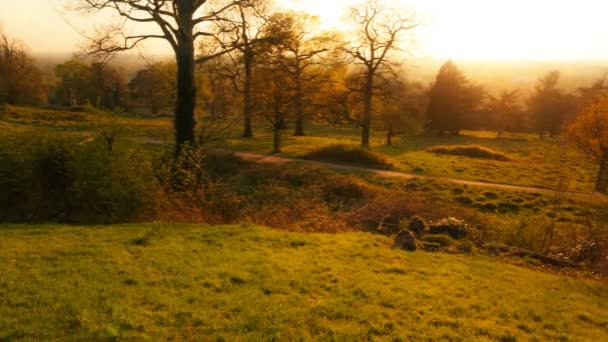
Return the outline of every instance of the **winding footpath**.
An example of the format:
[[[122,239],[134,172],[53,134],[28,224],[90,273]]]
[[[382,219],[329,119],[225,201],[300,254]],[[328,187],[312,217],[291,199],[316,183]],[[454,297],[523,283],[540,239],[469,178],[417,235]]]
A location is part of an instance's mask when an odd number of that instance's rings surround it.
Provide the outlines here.
[[[394,171],[384,170],[355,166],[347,164],[342,164],[284,157],[246,152],[238,152],[221,149],[220,150],[228,152],[232,152],[244,160],[255,163],[273,164],[292,163],[304,163],[334,169],[365,172],[389,178],[415,179],[434,180],[455,183],[455,184],[475,186],[505,190],[537,193],[550,194],[555,194],[557,190],[546,188],[524,186],[478,181],[444,177],[423,175]],[[563,191],[568,194],[582,197],[593,198],[600,200],[608,200],[608,197],[602,194],[577,191]]]

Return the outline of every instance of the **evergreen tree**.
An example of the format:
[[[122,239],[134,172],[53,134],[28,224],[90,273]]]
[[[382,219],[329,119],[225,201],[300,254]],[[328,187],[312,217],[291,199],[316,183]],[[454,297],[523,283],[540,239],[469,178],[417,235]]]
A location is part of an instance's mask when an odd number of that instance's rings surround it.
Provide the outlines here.
[[[447,61],[440,69],[435,82],[431,89],[429,99],[429,103],[426,114],[427,122],[427,129],[442,134],[445,132],[449,132],[456,135],[466,125],[466,117],[471,106],[476,106],[477,99],[473,100],[472,89],[479,89],[470,85],[468,80],[452,61]]]

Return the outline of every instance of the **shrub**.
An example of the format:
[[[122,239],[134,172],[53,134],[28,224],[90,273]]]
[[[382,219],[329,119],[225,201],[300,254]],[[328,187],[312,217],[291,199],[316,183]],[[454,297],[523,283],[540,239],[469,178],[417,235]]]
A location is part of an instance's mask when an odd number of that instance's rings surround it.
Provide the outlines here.
[[[462,203],[460,204],[467,205],[472,205],[474,201],[469,197],[467,196],[457,196],[453,198],[455,202]]]
[[[304,159],[317,160],[326,162],[350,164],[363,166],[373,168],[384,169],[388,169],[392,167],[392,164],[388,162],[385,158],[362,148],[351,146],[337,144],[339,145],[331,145],[312,152],[303,157]]]
[[[505,154],[493,150],[484,146],[476,145],[470,145],[468,146],[437,146],[429,148],[427,151],[435,154],[452,155],[474,158],[489,159],[501,161],[509,161],[510,159]]]
[[[202,159],[203,167],[210,176],[217,178],[231,176],[237,173],[244,165],[248,164],[248,162],[237,156],[235,153],[215,150],[206,150]]]
[[[341,177],[337,177],[331,181],[327,182],[323,185],[323,199],[334,207],[339,207],[339,209],[350,209],[360,202],[365,194],[364,188],[357,182],[349,178]]]
[[[410,221],[408,227],[409,230],[413,232],[418,236],[420,236],[426,233],[427,229],[428,229],[426,221],[418,216],[414,216]]]
[[[0,141],[0,171],[1,175],[0,187],[11,196],[0,215],[0,220],[16,222],[33,221],[50,221],[88,223],[106,223],[132,220],[142,213],[152,199],[155,183],[152,174],[148,155],[134,149],[125,149],[119,152],[110,153],[100,144],[95,141],[81,142],[73,138],[52,135],[40,136],[21,134]]]
[[[457,240],[462,239],[467,237],[472,230],[470,226],[463,221],[452,217],[447,217],[430,223],[429,230],[431,234],[441,234],[448,235]]]

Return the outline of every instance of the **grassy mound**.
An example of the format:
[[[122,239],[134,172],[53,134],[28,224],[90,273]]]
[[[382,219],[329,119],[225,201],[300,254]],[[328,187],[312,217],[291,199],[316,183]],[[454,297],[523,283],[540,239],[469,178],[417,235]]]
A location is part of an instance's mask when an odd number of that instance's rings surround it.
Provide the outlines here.
[[[150,224],[100,227],[35,226],[0,226],[0,340],[228,340],[368,340],[582,340],[597,341],[608,340],[608,291],[605,284],[535,271],[493,261],[488,258],[417,252],[410,253],[391,248],[391,239],[365,233],[322,234],[284,232],[255,226],[168,226]]]
[[[321,148],[321,149],[311,152],[303,157],[304,159],[315,160],[334,163],[339,163],[356,165],[380,169],[388,169],[392,167],[392,165],[388,160],[381,156],[362,148],[348,145],[335,144]]]
[[[463,156],[467,157],[485,159],[489,159],[501,161],[511,161],[505,154],[491,149],[484,146],[476,145],[469,145],[467,146],[436,146],[428,149],[427,151],[433,153],[437,154],[450,155]]]

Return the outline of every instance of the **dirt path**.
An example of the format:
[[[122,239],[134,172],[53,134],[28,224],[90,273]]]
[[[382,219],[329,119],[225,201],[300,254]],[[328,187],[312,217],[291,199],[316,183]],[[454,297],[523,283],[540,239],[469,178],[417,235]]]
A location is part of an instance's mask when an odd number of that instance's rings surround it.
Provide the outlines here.
[[[300,162],[334,169],[366,172],[389,178],[420,179],[435,180],[449,182],[457,184],[499,189],[505,190],[551,194],[555,193],[554,189],[513,185],[479,181],[475,181],[452,178],[434,176],[420,175],[402,172],[374,169],[343,164],[297,159],[252,153],[248,152],[235,152],[236,155],[248,161],[259,163],[275,164]],[[591,193],[575,191],[565,191],[569,194],[584,197],[602,199],[607,200],[606,196],[598,193]]]

